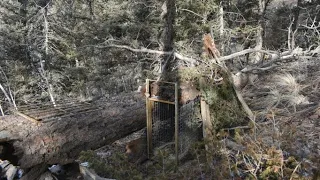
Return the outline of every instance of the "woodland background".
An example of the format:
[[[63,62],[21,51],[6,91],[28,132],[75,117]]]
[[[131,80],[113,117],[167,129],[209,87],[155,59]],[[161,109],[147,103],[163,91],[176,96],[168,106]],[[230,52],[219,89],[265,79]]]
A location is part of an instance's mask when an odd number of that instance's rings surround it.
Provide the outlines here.
[[[68,99],[90,100],[103,97],[108,98],[124,92],[132,92],[148,78],[155,79],[164,72],[163,56],[174,52],[174,64],[166,67],[171,71],[181,72],[182,79],[192,81],[197,76],[210,77],[211,72],[202,66],[211,60],[204,54],[203,41],[204,34],[211,33],[222,58],[248,49],[251,53],[241,53],[225,61],[236,81],[238,77],[239,88],[255,117],[244,129],[251,128],[251,133],[240,130],[231,137],[219,132],[221,127],[217,126],[216,156],[223,157],[215,171],[196,170],[200,177],[205,172],[212,177],[231,177],[278,178],[308,178],[319,174],[319,127],[320,111],[319,107],[320,93],[320,2],[316,0],[180,0],[173,1],[145,0],[3,0],[0,3],[0,70],[1,108],[2,114],[9,114],[11,107],[28,103],[53,102]],[[239,145],[229,145],[235,142]]]

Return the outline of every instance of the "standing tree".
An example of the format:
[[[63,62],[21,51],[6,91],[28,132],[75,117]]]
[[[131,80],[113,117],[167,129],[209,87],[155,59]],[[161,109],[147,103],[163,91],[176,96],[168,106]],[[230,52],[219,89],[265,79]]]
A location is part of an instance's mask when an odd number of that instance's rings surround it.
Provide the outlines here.
[[[174,38],[175,30],[174,32],[175,12],[175,8],[176,8],[175,4],[175,0],[165,0],[161,8],[162,12],[160,16],[163,21],[164,26],[163,27],[163,36],[162,34],[163,40],[162,38],[163,44],[163,51],[168,52],[169,52],[173,51],[174,47]],[[163,55],[163,58],[161,64],[161,73],[159,77],[159,80],[162,75],[163,75],[165,80],[169,80],[170,76],[168,76],[168,74],[176,64],[174,61],[174,57],[172,53],[168,54]]]

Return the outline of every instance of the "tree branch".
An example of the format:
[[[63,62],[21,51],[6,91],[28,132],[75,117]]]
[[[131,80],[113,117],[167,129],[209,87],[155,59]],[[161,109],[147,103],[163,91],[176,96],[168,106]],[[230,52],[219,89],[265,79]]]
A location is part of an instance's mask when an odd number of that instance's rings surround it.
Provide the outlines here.
[[[170,51],[163,51],[155,50],[144,48],[137,49],[124,45],[108,45],[106,46],[96,46],[94,47],[101,48],[105,48],[112,47],[125,49],[133,52],[146,53],[154,54],[165,55],[171,55],[173,53],[174,56],[179,59],[190,63],[194,65],[195,64],[199,61],[199,60],[187,57],[180,54],[176,52]]]
[[[147,53],[154,54],[164,55],[168,55],[172,54],[172,51],[163,51],[155,50],[144,48],[137,49],[129,46],[123,45],[117,45],[111,44],[113,45],[99,46],[101,45],[93,47],[101,48],[105,48],[112,47],[126,49],[133,52]],[[253,49],[247,49],[242,51],[234,53],[230,55],[224,56],[217,59],[220,61],[224,61],[232,59],[246,54],[255,52],[259,52],[271,55],[275,54],[270,52],[269,51]],[[189,62],[193,64],[196,64],[196,62],[201,61],[196,59],[187,57],[180,54],[176,52],[174,52],[174,56],[179,59]]]
[[[276,62],[293,58],[296,56],[300,56],[302,55],[309,54],[311,55],[316,54],[320,52],[320,47],[317,47],[315,50],[311,51],[304,51],[303,52],[301,48],[298,48],[292,51],[286,52],[279,54],[278,52],[274,51],[269,51],[249,48],[232,54],[220,57],[218,59],[219,62],[224,61],[230,60],[239,56],[242,56],[247,54],[250,53],[258,52],[266,54],[270,56],[269,61],[268,63],[264,64],[260,67],[258,68],[267,68],[267,66],[271,65]],[[110,44],[112,45],[107,45],[103,46],[99,45],[93,47],[102,48],[120,48],[128,50],[133,52],[146,53],[164,55],[169,55],[173,53],[174,56],[179,59],[195,65],[198,63],[196,62],[202,62],[201,60],[188,57],[182,55],[176,52],[172,51],[163,51],[155,50],[144,48],[137,49],[129,46],[123,45],[118,45]],[[264,69],[259,69],[262,70]]]
[[[277,53],[273,53],[269,51],[261,50],[257,49],[253,49],[249,48],[250,49],[246,49],[232,54],[225,56],[219,58],[218,60],[220,61],[224,61],[232,59],[237,57],[240,56],[244,55],[249,53],[258,52],[264,53],[272,56],[273,55]]]
[[[179,10],[188,12],[197,16],[203,19],[205,18],[205,17],[199,14],[194,12],[194,11],[187,9],[179,9]]]

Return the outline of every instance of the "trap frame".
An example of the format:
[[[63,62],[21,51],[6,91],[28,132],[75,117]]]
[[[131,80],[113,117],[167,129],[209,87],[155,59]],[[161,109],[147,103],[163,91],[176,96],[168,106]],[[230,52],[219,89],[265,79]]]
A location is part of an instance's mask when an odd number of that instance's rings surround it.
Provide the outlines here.
[[[198,141],[202,137],[201,124],[201,118],[199,118],[200,110],[199,108],[200,98],[195,98],[180,106],[179,101],[178,83],[151,80],[147,79],[146,82],[146,89],[145,93],[146,97],[147,130],[147,146],[148,158],[150,159],[155,148],[167,148],[170,154],[174,154],[175,156],[176,165],[187,155],[192,144]]]
[[[178,158],[179,152],[179,117],[178,84],[173,82],[159,81],[147,79],[146,82],[146,90],[145,94],[146,98],[146,103],[147,125],[147,146],[148,158],[150,158],[154,147],[159,147],[168,143],[172,142],[174,139],[175,149],[175,157],[177,165],[180,158]],[[157,84],[161,87],[158,87],[156,94],[153,91],[156,90],[151,88],[152,82]],[[163,91],[163,86],[160,85],[165,85],[165,86],[169,92],[174,92],[174,94]]]

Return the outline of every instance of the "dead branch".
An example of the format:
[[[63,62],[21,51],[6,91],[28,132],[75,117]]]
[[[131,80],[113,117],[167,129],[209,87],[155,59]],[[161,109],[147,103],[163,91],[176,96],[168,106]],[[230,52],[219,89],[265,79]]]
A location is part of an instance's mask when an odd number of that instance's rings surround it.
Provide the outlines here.
[[[144,48],[137,49],[124,45],[109,45],[105,46],[94,46],[100,48],[114,47],[119,48],[126,49],[133,52],[148,53],[152,54],[165,55],[171,55],[173,53],[174,56],[179,59],[190,63],[192,64],[196,64],[198,60],[184,56],[176,52],[170,51],[163,51],[155,50]]]
[[[218,60],[220,61],[224,61],[229,60],[235,58],[239,56],[245,55],[249,53],[259,52],[267,54],[273,56],[279,57],[275,51],[270,51],[254,49],[246,49],[242,51],[241,51],[225,56],[219,57]],[[144,48],[137,49],[124,45],[109,45],[105,46],[94,46],[100,48],[113,47],[125,49],[129,50],[133,52],[138,52],[155,54],[164,55],[169,55],[173,52],[169,51],[168,52],[164,51],[155,50]],[[176,52],[174,52],[174,56],[179,59],[195,64],[196,62],[200,62],[200,60],[192,58],[187,57],[180,54]]]
[[[274,63],[286,60],[293,59],[298,56],[300,57],[304,56],[308,58],[310,58],[316,54],[320,54],[320,46],[311,51],[309,50],[304,51],[300,48],[298,47],[295,49],[291,51],[287,51],[280,53],[276,51],[271,51],[255,49],[250,49],[252,48],[247,49],[228,55],[220,57],[217,58],[218,62],[220,62],[230,60],[240,56],[247,55],[245,54],[251,53],[258,52],[266,54],[269,56],[268,61],[269,62],[265,63],[258,67],[248,68],[244,69],[243,72],[247,72],[255,70],[265,71],[273,68],[277,66],[273,66]],[[123,45],[118,45],[112,44],[110,45],[102,46],[98,45],[93,47],[102,48],[120,48],[128,50],[133,52],[146,53],[164,55],[169,55],[173,53],[174,56],[179,59],[187,62],[193,65],[195,65],[202,61],[198,59],[192,58],[185,56],[173,51],[165,51],[155,50],[144,48],[137,49],[129,46]]]
[[[265,67],[246,67],[240,71],[242,72],[240,73],[246,73],[254,71],[266,71],[272,69],[276,67],[278,67],[278,65],[271,65],[273,66]]]

